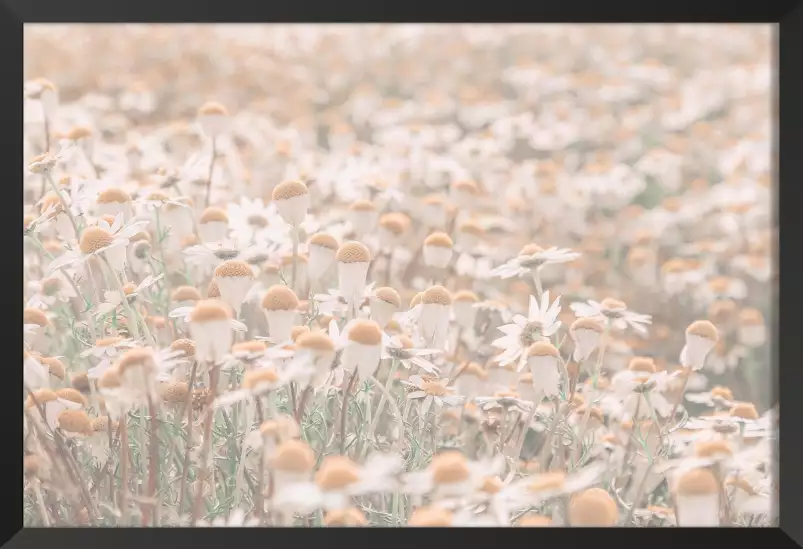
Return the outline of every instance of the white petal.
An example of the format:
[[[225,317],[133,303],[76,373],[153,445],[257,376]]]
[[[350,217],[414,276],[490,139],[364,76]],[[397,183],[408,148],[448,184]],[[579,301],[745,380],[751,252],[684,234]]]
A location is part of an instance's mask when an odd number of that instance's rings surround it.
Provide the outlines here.
[[[554,321],[557,317],[561,311],[560,300],[560,296],[558,296],[552,304],[547,311],[546,316],[550,321]]]
[[[51,262],[48,267],[48,272],[52,272],[66,266],[81,260],[83,256],[80,252],[74,251],[66,252]]]
[[[512,327],[519,328],[519,332],[529,323],[529,319],[519,314],[515,314],[512,319],[514,324],[507,325],[498,327],[499,330],[507,333],[511,333],[502,328],[512,329]],[[537,319],[537,310],[534,317],[531,313],[530,318]]]
[[[238,389],[240,390],[231,391],[220,396],[215,399],[214,406],[217,408],[228,406],[234,403],[248,399],[252,395],[251,391],[244,389]]]
[[[491,346],[502,349],[509,349],[515,342],[518,336],[512,336],[508,335],[492,341]]]
[[[539,310],[538,305],[536,298],[532,295],[530,295],[529,300],[529,306],[528,317],[534,319]],[[514,320],[515,322],[515,317]]]
[[[180,307],[170,311],[169,316],[171,318],[184,318],[188,317],[191,313],[194,307]]]
[[[547,312],[549,308],[549,290],[543,292],[539,309],[539,315]]]
[[[687,357],[687,346],[686,348],[685,344],[680,353],[679,362],[685,367],[689,367],[690,365],[688,364]]]
[[[230,319],[229,321],[232,327],[235,331],[242,332],[247,332],[248,328],[245,324],[235,319]]]

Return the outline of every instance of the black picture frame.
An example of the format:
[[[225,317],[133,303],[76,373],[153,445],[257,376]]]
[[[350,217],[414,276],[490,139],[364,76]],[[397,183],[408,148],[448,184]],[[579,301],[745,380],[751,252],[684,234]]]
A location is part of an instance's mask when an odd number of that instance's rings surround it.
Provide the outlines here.
[[[34,22],[364,22],[373,21],[402,22],[426,21],[453,22],[775,22],[778,41],[777,60],[777,217],[779,230],[778,269],[781,296],[774,321],[773,385],[788,425],[780,439],[780,528],[656,529],[539,529],[537,534],[528,529],[357,529],[124,529],[22,529],[22,452],[16,447],[21,444],[21,368],[8,363],[3,370],[7,397],[2,399],[5,437],[1,498],[6,501],[7,516],[1,523],[0,544],[7,548],[40,547],[113,547],[117,549],[190,546],[198,549],[230,546],[327,547],[362,543],[407,546],[419,543],[487,547],[514,543],[546,545],[553,543],[577,548],[602,544],[618,547],[654,545],[675,547],[737,543],[780,548],[803,545],[803,520],[799,519],[803,496],[800,466],[803,461],[803,434],[796,427],[796,418],[803,416],[798,388],[803,389],[801,338],[794,326],[800,301],[800,274],[796,226],[801,225],[801,205],[803,126],[803,4],[800,0],[741,4],[708,1],[652,3],[612,1],[531,2],[497,1],[489,3],[467,2],[448,8],[445,3],[419,2],[331,2],[300,0],[288,3],[197,0],[114,2],[107,0],[3,0],[0,4],[0,38],[3,72],[0,87],[2,189],[7,213],[0,216],[3,263],[0,306],[7,329],[2,340],[11,355],[19,352],[22,335],[18,315],[21,308],[22,242],[17,231],[22,229],[21,195],[22,59],[22,25]]]

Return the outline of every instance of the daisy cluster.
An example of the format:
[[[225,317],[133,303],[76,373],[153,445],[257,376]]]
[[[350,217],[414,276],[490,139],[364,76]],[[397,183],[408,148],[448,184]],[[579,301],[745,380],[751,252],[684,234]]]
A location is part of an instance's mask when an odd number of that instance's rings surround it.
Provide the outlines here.
[[[771,215],[771,36],[769,26],[679,25],[224,25],[26,26],[24,126],[24,508],[26,525],[213,526],[749,526],[776,524],[778,407],[771,394],[769,309],[776,287],[771,253],[778,232]]]

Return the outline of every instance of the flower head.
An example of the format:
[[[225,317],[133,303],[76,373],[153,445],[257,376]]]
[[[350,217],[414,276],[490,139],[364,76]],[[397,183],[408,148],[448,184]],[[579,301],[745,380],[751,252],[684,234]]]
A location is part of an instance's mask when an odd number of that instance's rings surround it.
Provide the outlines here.
[[[563,248],[552,247],[547,249],[544,249],[534,244],[529,244],[522,249],[518,256],[491,271],[489,276],[504,278],[502,279],[524,276],[538,271],[548,265],[571,262],[580,257],[579,253]]]

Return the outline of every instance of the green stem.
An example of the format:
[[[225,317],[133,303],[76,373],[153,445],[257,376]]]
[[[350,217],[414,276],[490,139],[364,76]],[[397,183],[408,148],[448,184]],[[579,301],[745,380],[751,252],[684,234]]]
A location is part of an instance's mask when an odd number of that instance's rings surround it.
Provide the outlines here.
[[[592,382],[592,389],[596,391],[597,384],[603,363],[605,352],[607,348],[608,341],[610,334],[610,321],[605,324],[599,349]],[[589,395],[586,404],[586,408],[578,432],[578,444],[574,454],[575,467],[580,456],[582,449],[585,431],[587,427],[593,402]]]
[[[347,421],[348,417],[348,401],[351,390],[357,376],[356,367],[354,371],[351,375],[346,387],[343,392],[343,398],[340,421],[340,454],[345,455],[346,446],[345,442]]]
[[[214,137],[212,137],[211,144],[211,157],[207,179],[206,184],[206,192],[205,201],[206,207],[210,207],[210,200],[212,179],[217,155],[216,145],[216,141]]]
[[[540,272],[537,268],[533,273],[533,278],[538,299],[540,300],[543,293],[542,284],[540,276]]]
[[[80,238],[80,232],[76,221],[71,211],[66,199],[58,187],[53,181],[48,170],[45,173],[45,178],[49,186],[58,197],[64,209],[64,212],[68,217],[73,227],[77,239]]]
[[[146,323],[136,308],[132,308],[128,301],[119,277],[113,268],[105,257],[103,257],[104,262],[108,270],[112,277],[117,289],[122,297],[122,304],[129,319],[129,326],[135,339],[140,339],[140,334],[137,322],[141,323],[147,339],[156,347],[156,342],[149,330]]]
[[[389,405],[392,411],[397,416],[399,432],[398,437],[401,438],[404,436],[404,423],[402,414],[395,401],[389,388],[382,386],[378,380],[372,375],[371,379],[378,389],[383,393],[383,397]]]
[[[89,312],[89,306],[86,304],[92,304],[83,294],[71,276],[66,271],[64,267],[60,267],[59,270],[75,292],[84,302],[86,309],[87,323],[94,343],[96,339],[96,332],[94,322]],[[27,237],[36,244],[39,249],[47,255],[50,260],[55,258],[46,250],[37,237],[33,236],[32,234],[28,234]]]
[[[667,425],[673,421],[678,408],[682,402],[692,371],[690,368],[685,371],[683,383],[681,388],[679,397],[675,403],[669,416]]]
[[[160,217],[159,208],[156,208],[155,212],[157,229],[156,245],[157,245],[164,274],[163,280],[168,302],[171,294],[170,282],[168,274],[166,271],[166,265],[164,253],[164,248],[162,240],[162,235]]]
[[[383,390],[383,394],[375,412],[375,416],[369,427],[368,438],[372,439],[379,420],[384,409],[386,402],[389,398],[391,388],[394,380],[394,376],[397,370],[399,364],[399,360],[394,358],[392,362],[387,381]]]
[[[298,256],[299,238],[298,229],[294,224],[291,230],[292,234],[292,271],[291,275],[292,287],[293,291],[296,291],[297,285],[297,270]]]

